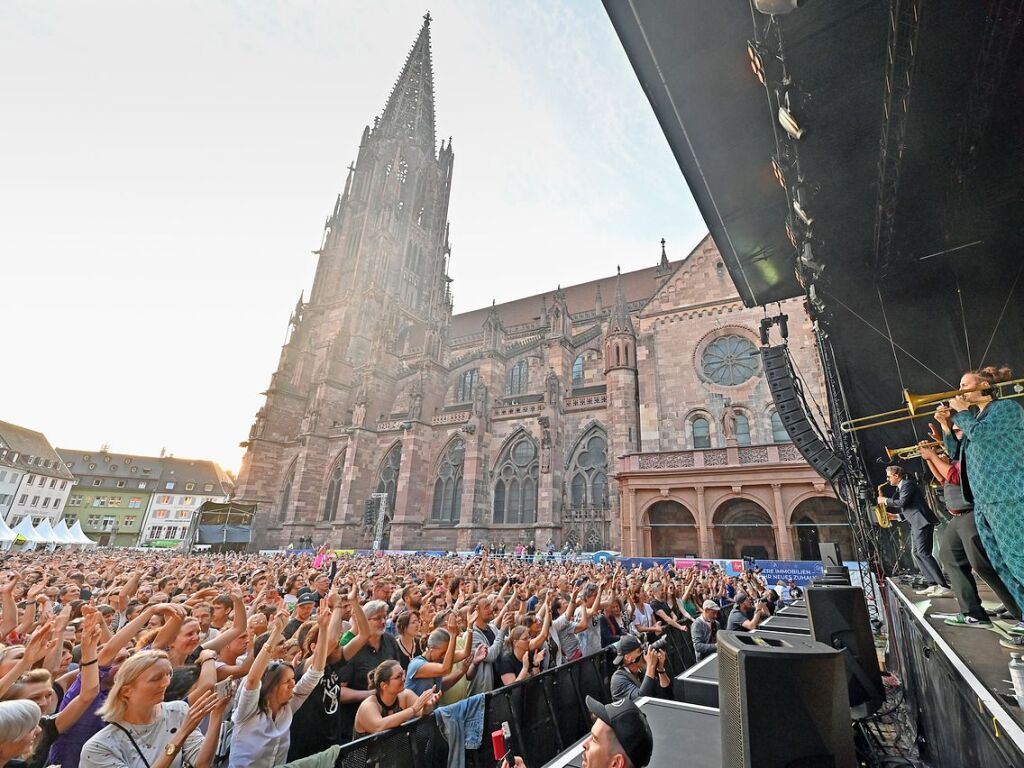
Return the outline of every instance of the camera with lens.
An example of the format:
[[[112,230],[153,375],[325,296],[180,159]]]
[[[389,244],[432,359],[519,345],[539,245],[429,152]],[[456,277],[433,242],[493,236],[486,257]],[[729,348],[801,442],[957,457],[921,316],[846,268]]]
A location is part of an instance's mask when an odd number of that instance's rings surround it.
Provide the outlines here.
[[[658,640],[648,644],[646,649],[651,649],[659,651],[664,651],[668,649],[669,639],[667,635],[659,638]]]

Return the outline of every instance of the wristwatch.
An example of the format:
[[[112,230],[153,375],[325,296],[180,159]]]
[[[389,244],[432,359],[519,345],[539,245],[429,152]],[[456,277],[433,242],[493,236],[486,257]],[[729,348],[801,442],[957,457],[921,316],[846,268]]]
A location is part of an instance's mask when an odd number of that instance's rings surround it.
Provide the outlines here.
[[[170,757],[174,757],[177,753],[179,749],[179,746],[173,743],[170,743],[166,745],[164,752],[166,756]]]

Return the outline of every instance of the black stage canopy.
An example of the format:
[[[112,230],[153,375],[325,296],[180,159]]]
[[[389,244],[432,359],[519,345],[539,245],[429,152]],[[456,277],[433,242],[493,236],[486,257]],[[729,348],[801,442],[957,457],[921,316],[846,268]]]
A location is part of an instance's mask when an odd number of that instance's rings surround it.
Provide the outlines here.
[[[901,389],[927,393],[955,389],[963,369],[1005,363],[1024,376],[1024,237],[1024,42],[1020,22],[1024,0],[810,0],[789,14],[769,18],[745,0],[603,0],[610,17],[745,304],[754,307],[813,292],[812,315],[820,320],[825,345],[831,344],[851,415],[860,416],[901,406]],[[877,471],[883,445],[905,446],[925,434],[925,421],[863,433],[863,458]],[[778,106],[787,106],[803,135],[795,140],[778,121]],[[811,245],[810,260],[799,266],[806,242]],[[798,215],[792,203],[798,202],[810,225]],[[764,85],[755,77],[755,66],[764,73]]]

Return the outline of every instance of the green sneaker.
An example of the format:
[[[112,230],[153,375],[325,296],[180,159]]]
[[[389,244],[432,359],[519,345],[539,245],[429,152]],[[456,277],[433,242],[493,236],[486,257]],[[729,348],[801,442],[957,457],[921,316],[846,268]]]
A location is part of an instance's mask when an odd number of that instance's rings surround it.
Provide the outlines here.
[[[1024,621],[1016,623],[1016,625],[1010,628],[1008,632],[1019,635],[1024,635]]]
[[[992,628],[992,622],[986,619],[985,621],[960,613],[956,617],[946,618],[944,621],[945,624],[953,626],[962,626],[986,628]]]

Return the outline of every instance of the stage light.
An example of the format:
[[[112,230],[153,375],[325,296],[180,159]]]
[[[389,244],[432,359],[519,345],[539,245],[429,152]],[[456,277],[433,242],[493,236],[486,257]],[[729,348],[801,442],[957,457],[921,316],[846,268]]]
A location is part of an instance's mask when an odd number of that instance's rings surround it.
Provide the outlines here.
[[[751,69],[761,84],[764,85],[766,81],[763,56],[761,47],[756,43],[752,41],[747,41],[747,51],[750,62]]]
[[[803,6],[807,0],[754,0],[754,5],[756,9],[763,14],[768,15],[782,15],[787,14]]]
[[[782,164],[776,157],[772,157],[771,161],[773,173],[782,188],[786,190],[786,184],[785,173]]]
[[[810,242],[805,242],[801,251],[798,257],[799,264],[805,269],[809,271],[815,280],[819,279],[825,270],[825,265],[819,262],[814,259],[812,246]]]
[[[794,117],[785,106],[780,105],[778,113],[778,119],[781,126],[793,139],[799,140],[805,132],[799,125]]]
[[[800,204],[799,199],[795,198],[793,202],[793,210],[805,225],[809,227],[813,224],[813,218],[810,217]]]

